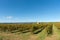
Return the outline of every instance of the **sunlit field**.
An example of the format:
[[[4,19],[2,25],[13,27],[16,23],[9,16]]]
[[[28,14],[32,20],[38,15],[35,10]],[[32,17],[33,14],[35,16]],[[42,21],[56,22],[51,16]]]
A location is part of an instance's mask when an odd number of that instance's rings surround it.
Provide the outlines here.
[[[42,23],[0,23],[0,40],[60,40],[60,23],[58,22],[52,23],[54,22],[44,22],[46,23],[40,22]]]

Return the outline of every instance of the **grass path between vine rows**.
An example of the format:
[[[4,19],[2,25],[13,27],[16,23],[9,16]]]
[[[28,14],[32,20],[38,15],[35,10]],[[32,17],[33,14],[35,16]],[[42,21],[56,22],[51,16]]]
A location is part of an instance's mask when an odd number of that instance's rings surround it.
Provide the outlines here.
[[[55,25],[53,23],[53,35],[46,37],[45,40],[60,40],[60,35],[59,31]]]

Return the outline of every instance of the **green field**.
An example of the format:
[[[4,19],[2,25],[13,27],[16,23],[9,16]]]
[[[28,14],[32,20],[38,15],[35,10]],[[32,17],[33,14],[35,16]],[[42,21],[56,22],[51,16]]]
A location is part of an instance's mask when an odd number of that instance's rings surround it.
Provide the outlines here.
[[[60,40],[60,25],[59,27],[60,23],[56,22],[55,23],[51,22],[49,23],[38,23],[40,24],[34,23],[19,23],[21,24],[17,23],[18,24],[14,23],[9,23],[11,24],[7,23],[8,24],[4,23],[5,24],[0,23],[0,40]]]

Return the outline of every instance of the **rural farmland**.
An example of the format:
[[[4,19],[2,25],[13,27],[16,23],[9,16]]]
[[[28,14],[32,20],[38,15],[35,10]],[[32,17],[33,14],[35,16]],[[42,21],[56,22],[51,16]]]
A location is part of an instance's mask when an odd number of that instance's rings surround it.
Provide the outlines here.
[[[40,24],[34,23],[0,23],[0,40],[60,40],[60,23],[58,22],[52,23],[54,22],[49,22],[51,23],[38,23]]]

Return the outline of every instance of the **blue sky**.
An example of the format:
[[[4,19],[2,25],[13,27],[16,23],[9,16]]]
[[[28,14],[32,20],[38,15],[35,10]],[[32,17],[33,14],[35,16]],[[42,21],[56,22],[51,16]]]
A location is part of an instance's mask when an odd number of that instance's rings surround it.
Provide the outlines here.
[[[0,22],[34,22],[38,21],[39,22],[53,22],[60,21],[60,0],[0,0]]]

